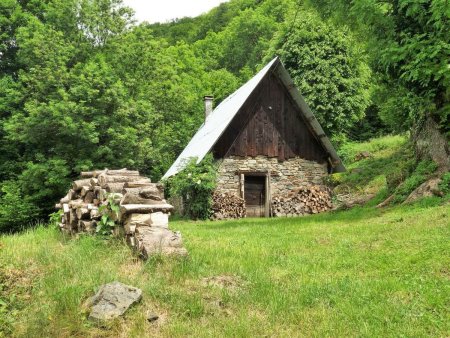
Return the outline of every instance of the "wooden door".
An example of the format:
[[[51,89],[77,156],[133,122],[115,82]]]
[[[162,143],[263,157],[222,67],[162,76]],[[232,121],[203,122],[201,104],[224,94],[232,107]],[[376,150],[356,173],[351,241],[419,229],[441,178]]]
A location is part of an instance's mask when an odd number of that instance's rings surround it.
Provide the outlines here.
[[[257,176],[245,175],[244,182],[244,197],[246,205],[247,217],[264,217],[265,215],[266,186],[266,176]]]

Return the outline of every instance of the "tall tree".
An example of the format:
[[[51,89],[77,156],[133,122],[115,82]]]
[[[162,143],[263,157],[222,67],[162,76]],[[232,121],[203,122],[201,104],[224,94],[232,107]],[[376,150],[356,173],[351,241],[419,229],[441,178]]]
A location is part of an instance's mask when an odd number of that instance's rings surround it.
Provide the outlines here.
[[[311,107],[326,132],[334,136],[345,133],[358,121],[362,119],[369,104],[369,85],[370,71],[366,63],[365,56],[358,48],[358,44],[348,29],[337,27],[321,20],[319,16],[303,9],[300,15],[284,27],[274,42],[274,52],[280,55],[282,60],[292,76],[294,81],[307,102]]]
[[[450,149],[449,145],[450,129],[450,70],[448,63],[450,56],[450,32],[449,28],[450,4],[447,0],[391,0],[387,1],[373,0],[339,1],[318,0],[311,3],[326,17],[330,17],[341,23],[350,23],[362,38],[366,39],[372,67],[381,77],[385,105],[382,113],[385,120],[397,125],[402,125],[411,129],[419,158],[427,157],[432,159],[445,171],[450,167]]]

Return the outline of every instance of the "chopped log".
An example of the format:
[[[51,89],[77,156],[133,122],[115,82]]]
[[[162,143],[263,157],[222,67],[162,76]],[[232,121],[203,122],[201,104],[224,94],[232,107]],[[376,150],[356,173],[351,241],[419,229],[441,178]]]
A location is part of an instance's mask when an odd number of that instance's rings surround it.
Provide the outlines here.
[[[148,186],[144,187],[132,188],[123,188],[122,192],[125,196],[125,194],[129,194],[142,197],[142,198],[149,199],[158,200],[162,200],[164,197],[163,189],[161,189],[157,187],[153,183]]]
[[[149,199],[143,198],[138,195],[130,194],[129,193],[124,195],[122,199],[120,201],[120,205],[131,204],[157,204],[166,203],[166,201],[157,196],[152,196],[154,197],[153,199]]]
[[[87,203],[92,203],[94,199],[94,197],[95,195],[93,191],[88,191],[85,196],[84,198],[84,202]]]
[[[72,199],[70,197],[69,199],[69,194],[70,193],[66,194],[66,196],[60,199],[60,203],[62,204],[67,203]]]
[[[325,186],[316,186],[312,185],[310,186],[304,186],[293,189],[291,193],[287,194],[287,196],[273,196],[272,201],[271,208],[273,216],[280,217],[287,216],[285,217],[301,216],[307,214],[314,214],[329,210],[332,208],[331,196],[331,192],[329,188]]]
[[[145,259],[155,254],[174,255],[186,256],[187,252],[183,245],[181,235],[180,233],[174,232],[164,228],[156,227],[136,227],[135,236],[136,247],[138,251]]]
[[[69,204],[65,203],[64,205],[63,203],[63,210],[64,214],[66,214],[70,212]]]
[[[79,221],[80,230],[82,231],[89,232],[94,232],[96,228],[96,222],[94,221],[86,221],[83,220]]]
[[[87,193],[87,192],[91,191],[91,187],[89,186],[83,186],[81,190],[80,191],[80,197],[83,198]]]
[[[245,200],[233,194],[225,193],[221,193],[215,192],[213,195],[212,212],[213,210],[212,218],[217,220],[226,219],[232,219],[245,217],[246,213]]]
[[[76,210],[76,208],[84,206],[85,204],[82,199],[75,199],[77,200],[73,200],[68,203],[68,204],[70,208],[75,208]]]
[[[149,186],[144,188],[123,188],[124,196],[120,203],[121,204],[157,204],[166,203],[163,199],[163,194],[162,189],[155,184]]]
[[[93,187],[97,186],[98,184],[98,179],[96,178],[91,178],[90,181],[90,186]]]
[[[102,189],[100,188],[97,196],[100,201],[100,202],[106,200],[108,192],[104,189]]]
[[[140,176],[139,171],[127,170],[125,167],[124,169],[116,170],[106,170],[107,175],[111,175],[111,176],[115,175],[126,176]]]
[[[94,177],[94,173],[96,172],[93,171],[85,171],[80,173],[80,177],[85,178],[90,178]]]
[[[135,188],[146,187],[151,186],[151,180],[147,178],[143,179],[141,179],[137,181],[135,181],[125,182],[124,185],[125,188]]]
[[[105,190],[109,193],[122,193],[123,187],[124,187],[124,183],[109,183],[105,186]]]
[[[84,186],[89,186],[90,184],[90,179],[81,179],[83,180],[78,180],[74,181],[72,187],[74,191],[80,191],[83,187]]]
[[[81,220],[86,220],[90,218],[90,210],[86,207],[80,207],[76,209],[76,214],[78,219]]]
[[[136,223],[126,222],[125,221],[124,226],[125,234],[128,235],[134,235],[136,227]],[[146,224],[144,223],[143,223],[144,225]]]
[[[98,178],[98,176],[102,174],[107,172],[108,170],[109,169],[105,169],[101,170],[95,170],[94,172],[94,176],[92,177],[97,178]]]
[[[121,214],[124,215],[131,213],[144,213],[142,214],[160,211],[164,212],[168,212],[173,209],[173,206],[169,204],[165,203],[161,204],[155,204],[147,205],[137,204],[133,204],[121,205],[120,210]]]
[[[74,190],[72,189],[70,189],[67,195],[67,198],[70,200],[68,201],[78,198],[78,196]]]
[[[94,209],[90,210],[90,218],[94,220],[97,220],[101,218],[101,215],[98,209]]]
[[[142,188],[139,193],[140,196],[144,198],[152,198],[149,196],[154,196],[154,195],[158,196],[162,198],[164,197],[164,186],[161,184],[156,184],[146,187],[142,187]]]
[[[127,216],[125,223],[143,224],[149,226],[151,225],[151,214],[146,214],[132,213]]]
[[[169,218],[169,214],[167,213],[159,212],[155,212],[150,214],[150,218],[151,226],[154,227],[161,227],[169,229],[168,228]]]
[[[56,205],[55,203],[55,209],[59,210],[60,209],[62,208],[62,204],[61,203],[57,203]]]
[[[98,182],[101,187],[105,187],[108,183],[122,183],[134,181],[139,181],[143,179],[143,177],[139,176],[113,175],[115,176],[113,176],[105,174],[102,174],[98,176]]]
[[[76,209],[70,209],[69,219],[70,221],[69,223],[71,228],[72,228],[77,225],[78,220],[76,212]]]

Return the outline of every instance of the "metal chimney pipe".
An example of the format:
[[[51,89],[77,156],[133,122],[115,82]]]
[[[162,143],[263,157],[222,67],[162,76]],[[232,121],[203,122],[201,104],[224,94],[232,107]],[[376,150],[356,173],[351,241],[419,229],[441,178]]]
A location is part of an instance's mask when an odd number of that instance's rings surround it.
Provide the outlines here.
[[[208,96],[204,96],[205,114],[205,121],[207,118],[213,110],[213,103],[214,97],[210,95],[206,95]]]

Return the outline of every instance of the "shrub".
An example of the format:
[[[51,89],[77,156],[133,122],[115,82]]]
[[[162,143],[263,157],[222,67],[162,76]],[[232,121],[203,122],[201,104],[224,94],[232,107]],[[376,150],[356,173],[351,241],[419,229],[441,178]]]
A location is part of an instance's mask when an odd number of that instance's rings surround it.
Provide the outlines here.
[[[31,202],[29,197],[24,196],[16,181],[5,181],[0,186],[0,232],[15,232],[29,225],[34,218],[38,216],[39,212],[38,208]]]
[[[172,177],[166,182],[168,193],[171,195],[180,196],[183,200],[185,215],[193,219],[206,219],[210,217],[212,204],[212,194],[216,186],[216,167],[212,155],[208,155],[198,164],[196,163],[196,159],[194,158],[190,160],[184,170]]]
[[[416,168],[412,174],[407,178],[397,187],[394,193],[394,197],[393,202],[398,203],[404,201],[418,186],[426,181],[430,176],[430,175],[436,171],[437,167],[436,163],[429,161],[424,160],[424,161],[419,162]]]
[[[441,183],[439,184],[439,188],[442,192],[445,196],[446,195],[450,194],[450,172],[448,172],[443,175]]]

